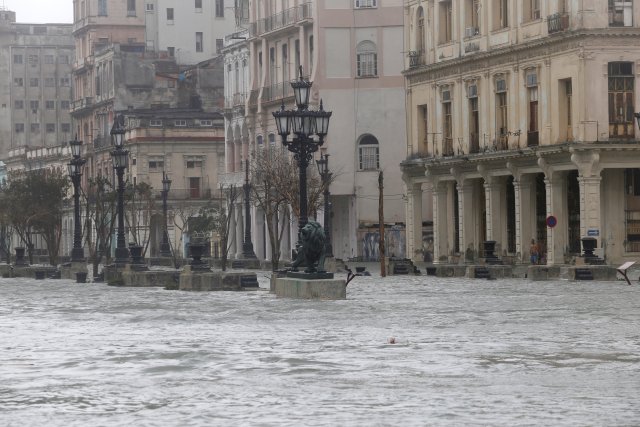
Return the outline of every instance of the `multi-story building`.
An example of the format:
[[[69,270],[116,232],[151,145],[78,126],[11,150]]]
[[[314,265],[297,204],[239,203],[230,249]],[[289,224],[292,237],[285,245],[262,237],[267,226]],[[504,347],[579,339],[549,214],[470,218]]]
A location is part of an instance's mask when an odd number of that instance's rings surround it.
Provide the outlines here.
[[[16,23],[16,13],[5,9],[0,9],[0,74],[4,76],[0,81],[0,157],[5,157],[12,148],[23,147],[43,147],[57,145],[72,138],[71,119],[68,112],[72,93],[70,81],[71,63],[73,56],[73,39],[71,33],[71,25],[61,24],[34,24]]]
[[[542,246],[547,264],[561,264],[580,252],[581,238],[595,237],[601,255],[613,263],[636,258],[640,249],[640,147],[637,142],[634,114],[639,93],[636,78],[638,72],[640,9],[632,1],[464,0],[424,1],[409,0],[405,9],[406,77],[409,113],[407,158],[402,167],[407,196],[407,252],[415,261],[430,258],[439,263],[461,255],[471,259],[480,255],[482,241],[495,240],[502,254],[522,261],[528,259],[532,239]],[[433,236],[421,225],[433,219]]]
[[[290,81],[298,77],[298,71],[301,66],[305,77],[312,81],[311,108],[318,108],[321,99],[325,109],[333,111],[329,132],[322,150],[330,155],[329,165],[336,178],[331,187],[333,252],[337,258],[348,259],[360,257],[376,260],[378,233],[378,172],[385,170],[385,189],[384,222],[398,227],[390,227],[387,255],[403,256],[404,252],[404,213],[402,207],[402,183],[397,165],[404,159],[405,123],[405,105],[403,69],[402,1],[389,0],[337,0],[330,2],[302,1],[256,1],[245,7],[239,1],[240,17],[248,16],[247,32],[238,31],[227,40],[247,38],[246,44],[229,44],[225,71],[227,112],[227,172],[240,176],[242,161],[254,150],[266,145],[281,145],[272,114],[284,102],[290,109],[294,103]],[[268,246],[259,240],[266,236],[260,212],[253,215],[254,246],[259,257],[269,259]],[[284,239],[295,243],[295,226],[291,226],[292,239]],[[283,248],[283,255],[291,252]],[[243,119],[239,113],[245,111]]]
[[[196,64],[214,57],[220,54],[224,44],[224,37],[234,31],[236,23],[232,0],[206,0],[146,0],[145,5],[146,39],[147,50],[156,51],[166,51],[170,56],[174,56],[179,64]]]

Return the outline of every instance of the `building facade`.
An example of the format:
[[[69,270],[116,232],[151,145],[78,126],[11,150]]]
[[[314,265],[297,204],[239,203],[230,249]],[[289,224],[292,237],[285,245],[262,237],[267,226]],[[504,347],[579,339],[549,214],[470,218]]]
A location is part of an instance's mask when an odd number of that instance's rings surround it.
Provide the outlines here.
[[[0,80],[0,158],[6,157],[11,149],[19,147],[45,147],[59,144],[70,139],[72,134],[69,104],[72,98],[72,91],[70,79],[71,63],[73,59],[73,39],[71,33],[71,25],[59,24],[34,24],[16,23],[16,16],[14,12],[0,8],[0,73],[5,77]]]
[[[232,0],[145,0],[146,41],[147,51],[166,51],[169,56],[175,57],[178,63],[184,65],[192,65],[209,59],[219,55],[224,45],[224,37],[234,31],[236,22]]]
[[[532,241],[541,246],[546,264],[568,263],[579,253],[582,237],[597,238],[598,253],[611,263],[637,258],[640,247],[640,201],[638,187],[640,153],[634,116],[639,93],[636,78],[639,66],[637,41],[640,34],[640,9],[636,2],[497,0],[411,1],[405,11],[405,42],[408,48],[405,70],[408,98],[408,130],[407,159],[401,164],[407,196],[407,253],[412,259],[446,262],[463,257],[470,261],[482,256],[482,241],[496,240],[500,255],[526,262]]]
[[[241,177],[242,163],[255,150],[265,146],[281,145],[272,114],[284,103],[287,108],[293,108],[294,102],[290,82],[297,78],[301,67],[306,78],[313,82],[310,107],[317,109],[322,99],[325,110],[333,111],[328,135],[320,152],[329,154],[329,167],[336,177],[331,186],[332,221],[331,230],[334,256],[345,260],[359,258],[375,260],[378,256],[378,172],[385,171],[385,188],[384,221],[389,227],[387,255],[404,256],[404,213],[402,207],[402,182],[397,165],[404,159],[405,123],[405,105],[403,69],[403,2],[394,0],[368,1],[337,0],[329,2],[303,1],[260,1],[249,3],[246,9],[240,5],[242,19],[248,9],[248,24],[228,38],[226,69],[226,98],[228,115],[226,148],[227,154],[227,172]],[[254,244],[258,256],[269,259],[268,248],[260,254],[260,248],[269,246],[260,241],[266,234],[260,212],[253,216]],[[289,244],[295,243],[296,225],[291,223]],[[288,255],[290,248],[283,248],[282,253]]]

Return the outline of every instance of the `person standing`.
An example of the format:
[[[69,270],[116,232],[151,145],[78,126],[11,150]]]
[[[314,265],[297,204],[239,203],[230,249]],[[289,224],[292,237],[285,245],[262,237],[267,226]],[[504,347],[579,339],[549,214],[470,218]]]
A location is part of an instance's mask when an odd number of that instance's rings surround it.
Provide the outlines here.
[[[539,250],[538,246],[535,241],[535,239],[531,239],[530,254],[530,260],[531,264],[535,265],[538,264]]]

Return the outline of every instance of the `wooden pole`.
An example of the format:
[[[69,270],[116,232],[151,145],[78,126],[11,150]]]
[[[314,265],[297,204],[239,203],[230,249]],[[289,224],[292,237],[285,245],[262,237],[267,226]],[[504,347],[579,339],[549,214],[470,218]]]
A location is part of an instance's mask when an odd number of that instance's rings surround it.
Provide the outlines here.
[[[379,187],[379,233],[380,235],[379,246],[381,277],[386,277],[385,254],[385,241],[384,218],[384,212],[383,189],[383,172],[380,170],[378,179]]]

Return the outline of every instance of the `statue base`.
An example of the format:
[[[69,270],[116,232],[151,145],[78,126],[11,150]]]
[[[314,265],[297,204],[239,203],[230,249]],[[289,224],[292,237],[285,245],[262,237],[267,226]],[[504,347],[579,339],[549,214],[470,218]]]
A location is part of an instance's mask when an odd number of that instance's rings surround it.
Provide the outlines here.
[[[273,291],[277,297],[304,299],[335,300],[346,299],[346,280],[329,278],[325,279],[318,278],[314,279],[295,277],[290,277],[289,274],[294,272],[288,272],[286,277],[278,277],[272,278],[273,282]],[[299,272],[299,275],[309,276],[311,274]],[[326,273],[316,273],[319,274],[328,274]]]
[[[334,273],[328,272],[321,272],[307,273],[303,271],[287,271],[286,277],[293,278],[311,280],[319,280],[334,279]]]

